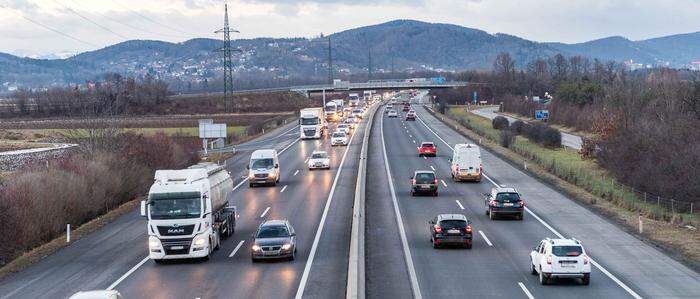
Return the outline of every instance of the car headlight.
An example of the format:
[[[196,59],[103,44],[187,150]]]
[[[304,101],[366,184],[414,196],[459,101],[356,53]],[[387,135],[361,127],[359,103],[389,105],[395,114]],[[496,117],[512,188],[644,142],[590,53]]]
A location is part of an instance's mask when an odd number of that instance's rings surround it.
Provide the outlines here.
[[[252,251],[256,252],[261,250],[261,247],[258,245],[254,245],[251,247]]]
[[[150,237],[149,240],[149,248],[159,248],[161,244],[160,240],[159,239],[154,237]]]
[[[283,250],[287,250],[291,249],[292,245],[290,244],[284,244],[282,247]]]
[[[194,239],[193,244],[195,246],[203,246],[206,244],[207,240],[206,236],[204,235],[199,235]]]
[[[271,173],[270,173],[267,175],[271,178],[275,178],[276,176],[277,175],[273,172]]]

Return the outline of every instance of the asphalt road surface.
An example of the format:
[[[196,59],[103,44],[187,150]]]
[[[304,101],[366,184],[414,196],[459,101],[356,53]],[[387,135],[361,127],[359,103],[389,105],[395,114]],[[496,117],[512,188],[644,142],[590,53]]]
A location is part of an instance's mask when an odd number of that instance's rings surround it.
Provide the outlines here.
[[[700,298],[700,276],[696,273],[557,192],[482,149],[482,156],[485,172],[489,178],[479,183],[455,183],[450,178],[450,165],[447,159],[452,155],[451,147],[458,143],[468,143],[465,138],[443,124],[421,107],[415,107],[420,118],[416,121],[405,121],[401,118],[378,117],[373,127],[371,147],[374,158],[368,166],[368,173],[372,176],[367,189],[368,223],[383,223],[380,234],[372,231],[381,229],[367,226],[367,296],[371,298],[408,297],[412,291],[419,296],[429,298],[475,297],[522,298],[622,298],[635,297]],[[565,280],[555,285],[541,286],[536,276],[529,274],[529,252],[542,238],[559,236],[580,238],[595,263],[592,272],[592,280],[589,286],[579,285],[577,280]],[[474,229],[474,249],[432,249],[427,221],[441,213],[462,213],[472,221]],[[512,220],[491,220],[486,216],[482,194],[488,192],[497,183],[518,188],[523,195],[529,210],[522,221]],[[434,170],[440,181],[440,197],[412,197],[409,193],[409,178],[415,170]],[[423,158],[417,156],[417,146],[423,141],[433,141],[438,146],[439,156]],[[396,221],[398,213],[410,254],[404,256],[401,241],[402,231]],[[395,201],[388,186],[393,182]],[[382,147],[386,147],[386,157],[382,151]]]

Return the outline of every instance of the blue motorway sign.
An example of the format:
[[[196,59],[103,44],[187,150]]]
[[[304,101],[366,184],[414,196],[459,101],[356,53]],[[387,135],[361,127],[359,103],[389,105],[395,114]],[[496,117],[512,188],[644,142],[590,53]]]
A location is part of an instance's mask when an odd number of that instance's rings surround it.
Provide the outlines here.
[[[549,117],[549,111],[547,110],[536,110],[535,112],[535,116],[536,120],[547,120]]]

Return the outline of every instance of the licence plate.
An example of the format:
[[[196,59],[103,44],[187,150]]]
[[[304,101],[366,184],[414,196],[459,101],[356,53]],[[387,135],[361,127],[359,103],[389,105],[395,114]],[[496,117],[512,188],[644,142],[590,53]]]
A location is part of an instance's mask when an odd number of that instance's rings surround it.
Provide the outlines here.
[[[424,185],[419,188],[425,189],[429,189],[431,187],[427,185]]]
[[[264,252],[264,255],[270,256],[271,255],[276,255],[279,253],[276,251],[268,251]]]
[[[183,250],[184,248],[184,246],[171,246],[170,249],[173,250]]]
[[[575,267],[575,264],[571,263],[563,263],[562,262],[561,267],[566,268],[571,268]]]
[[[447,231],[449,234],[458,234],[460,233],[459,230],[453,229],[451,229]]]
[[[504,205],[503,203],[504,207],[511,207],[515,204],[511,203],[504,203]]]

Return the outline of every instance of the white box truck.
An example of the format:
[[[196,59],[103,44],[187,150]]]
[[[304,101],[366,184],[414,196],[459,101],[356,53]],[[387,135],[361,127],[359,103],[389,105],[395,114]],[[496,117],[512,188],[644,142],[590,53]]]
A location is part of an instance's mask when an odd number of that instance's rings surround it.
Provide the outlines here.
[[[155,174],[155,181],[149,191],[147,200],[141,202],[141,215],[148,218],[147,228],[148,236],[149,257],[157,262],[167,259],[203,258],[208,259],[214,250],[220,248],[221,240],[233,234],[236,222],[236,208],[229,205],[227,196],[233,189],[233,183],[229,174],[223,167],[213,163],[200,163],[189,168],[180,170],[157,170]]]
[[[482,178],[483,167],[479,147],[474,144],[455,144],[453,152],[453,156],[451,159],[451,173],[453,181],[463,181],[468,180],[480,182]]]
[[[318,139],[322,138],[324,133],[325,121],[324,112],[323,108],[306,108],[300,110],[300,117],[299,121],[300,127],[300,138],[305,139]]]

